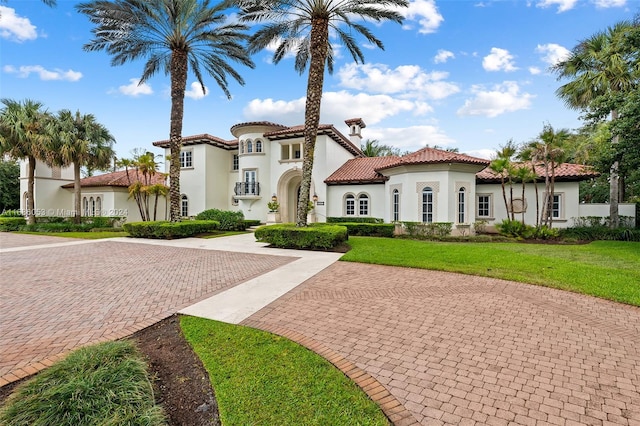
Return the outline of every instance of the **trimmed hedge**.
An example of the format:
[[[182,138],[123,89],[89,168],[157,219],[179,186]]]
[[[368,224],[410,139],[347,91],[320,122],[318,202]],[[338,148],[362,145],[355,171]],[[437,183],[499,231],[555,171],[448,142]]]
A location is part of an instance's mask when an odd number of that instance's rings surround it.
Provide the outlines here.
[[[220,222],[205,220],[193,220],[173,223],[165,221],[155,221],[125,223],[123,226],[124,230],[129,233],[131,237],[158,239],[170,239],[191,237],[195,235],[219,230]]]
[[[406,221],[401,223],[406,234],[412,237],[417,238],[445,237],[450,235],[454,224],[450,222],[435,222],[431,223],[413,222]]]
[[[254,226],[259,226],[261,225],[261,221],[256,219],[245,219],[244,221],[246,228],[248,228]]]
[[[90,224],[75,224],[71,222],[55,222],[41,223],[37,222],[32,225],[25,225],[20,229],[24,231],[35,232],[81,232],[90,231],[94,226]]]
[[[566,239],[572,239],[588,241],[603,240],[632,241],[640,242],[640,229],[636,228],[623,228],[611,229],[605,226],[585,226],[583,227],[574,227],[559,230],[560,237]]]
[[[215,221],[219,222],[219,230],[226,231],[244,231],[247,227],[242,211],[227,211],[216,209],[208,209],[198,214],[195,219],[199,221],[205,220],[206,221]]]
[[[326,220],[327,223],[341,223],[339,224],[348,223],[384,223],[384,220],[380,218],[368,217],[327,217]]]
[[[294,224],[279,224],[264,226],[256,229],[255,234],[257,241],[269,243],[273,246],[281,248],[304,249],[315,249],[326,250],[331,249],[342,244],[348,240],[348,232],[346,226],[332,225],[298,227]]]
[[[347,227],[349,237],[350,236],[361,236],[384,237],[392,238],[394,236],[395,224],[373,223],[344,223],[340,223],[340,226],[344,226]]]
[[[0,217],[0,232],[4,232],[15,231],[19,230],[26,225],[26,220],[22,217]]]

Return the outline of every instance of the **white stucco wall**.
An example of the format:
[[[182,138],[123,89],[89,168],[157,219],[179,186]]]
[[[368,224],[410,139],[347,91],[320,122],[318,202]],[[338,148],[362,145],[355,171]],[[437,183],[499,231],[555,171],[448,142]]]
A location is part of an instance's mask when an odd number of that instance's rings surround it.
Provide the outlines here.
[[[68,210],[73,208],[73,200],[69,193],[60,186],[73,182],[74,177],[72,167],[62,168],[54,172],[54,170],[42,162],[37,162],[34,175],[34,188],[35,216],[62,216],[61,212]],[[25,213],[27,209],[25,195],[28,190],[28,163],[25,161],[20,161],[20,209]]]
[[[332,185],[327,187],[327,195],[325,207],[327,217],[347,217],[345,209],[345,198],[347,194],[354,194],[356,205],[354,218],[359,216],[358,201],[359,194],[367,194],[369,197],[369,208],[370,212],[368,217],[380,218],[384,218],[387,209],[384,201],[385,197],[385,184],[366,184],[364,185]]]

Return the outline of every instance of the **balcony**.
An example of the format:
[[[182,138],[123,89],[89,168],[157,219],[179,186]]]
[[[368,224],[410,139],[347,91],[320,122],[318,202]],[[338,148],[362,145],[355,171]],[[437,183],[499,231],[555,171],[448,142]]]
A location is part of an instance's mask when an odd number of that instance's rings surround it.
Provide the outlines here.
[[[239,198],[245,198],[243,197],[250,198],[259,197],[260,193],[260,186],[259,182],[236,182],[234,190],[235,195]]]

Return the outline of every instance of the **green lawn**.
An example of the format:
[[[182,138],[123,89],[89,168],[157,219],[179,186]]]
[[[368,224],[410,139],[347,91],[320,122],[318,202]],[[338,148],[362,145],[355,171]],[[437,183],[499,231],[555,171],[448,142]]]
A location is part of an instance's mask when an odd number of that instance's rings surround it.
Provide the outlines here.
[[[586,294],[633,305],[640,306],[640,242],[598,241],[583,245],[562,245],[507,243],[454,243],[363,237],[350,237],[349,244],[353,248],[340,259],[348,261],[438,270],[505,279],[557,288]]]
[[[91,239],[113,238],[116,237],[127,237],[129,234],[123,231],[112,231],[90,232],[47,232],[17,231],[14,233],[48,236],[63,237],[68,238]]]
[[[320,356],[285,338],[250,328],[193,317],[183,316],[181,320],[182,330],[209,373],[216,395],[222,423],[226,426],[263,425],[293,426],[304,425],[388,425],[388,421],[379,407],[359,388],[340,371]]]

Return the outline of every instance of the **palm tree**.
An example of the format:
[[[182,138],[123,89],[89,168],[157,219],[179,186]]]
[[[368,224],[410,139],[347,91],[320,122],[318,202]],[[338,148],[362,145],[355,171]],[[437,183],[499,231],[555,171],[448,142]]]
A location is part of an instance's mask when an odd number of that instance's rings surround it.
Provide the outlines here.
[[[105,126],[97,122],[92,114],[82,114],[77,110],[75,114],[65,109],[60,111],[50,122],[49,130],[51,142],[47,162],[54,165],[67,167],[73,165],[74,175],[74,221],[80,224],[82,215],[81,206],[81,168],[86,167],[93,169],[103,170],[110,167],[115,154],[113,148],[114,138]]]
[[[397,148],[390,146],[391,145],[380,144],[378,140],[367,139],[361,147],[362,153],[367,157],[395,156],[400,155],[400,150]]]
[[[104,50],[113,56],[111,65],[120,65],[139,58],[147,58],[140,81],[140,85],[161,70],[170,75],[171,86],[170,143],[170,218],[174,223],[180,220],[180,163],[179,156],[182,144],[182,130],[184,110],[184,97],[189,69],[194,73],[204,92],[203,71],[211,75],[225,94],[230,99],[227,76],[231,77],[243,86],[244,81],[228,61],[233,61],[253,68],[254,66],[243,45],[248,36],[243,33],[248,27],[237,23],[225,23],[227,16],[223,11],[230,5],[226,1],[211,7],[209,0],[96,0],[76,5],[79,12],[85,14],[96,27],[92,31],[96,38],[84,46],[85,50],[92,51]]]
[[[536,228],[540,228],[540,204],[539,200],[538,177],[536,170],[536,165],[540,162],[543,151],[543,145],[538,141],[533,141],[523,146],[518,155],[518,159],[522,161],[529,162],[530,166],[530,172],[529,176],[534,185],[536,208]]]
[[[511,216],[511,220],[515,220],[513,209],[509,207],[510,205],[507,199],[506,194],[505,179],[509,180],[511,205],[513,201],[513,190],[512,186],[513,172],[513,168],[511,161],[517,150],[513,140],[509,140],[505,145],[501,146],[499,150],[496,151],[496,158],[490,162],[489,168],[498,175],[500,176],[503,199],[505,206],[507,218]]]
[[[250,53],[255,53],[269,46],[276,45],[273,60],[276,64],[282,60],[288,52],[295,51],[295,70],[302,74],[309,64],[305,107],[303,160],[301,188],[297,211],[297,226],[307,226],[307,213],[316,139],[319,125],[325,68],[332,74],[334,62],[330,37],[330,30],[345,45],[356,63],[364,63],[364,57],[352,34],[358,33],[364,36],[368,42],[382,49],[384,45],[363,25],[352,20],[359,18],[379,22],[387,20],[399,23],[403,23],[403,17],[398,11],[400,7],[408,7],[408,0],[344,0],[340,1],[322,0],[236,0],[241,9],[240,17],[243,22],[268,22],[250,38],[249,49]]]
[[[35,173],[36,161],[44,159],[48,138],[48,134],[45,128],[48,115],[43,109],[43,103],[27,99],[21,102],[9,99],[0,100],[5,106],[0,112],[0,155],[6,154],[10,157],[16,159],[27,159],[28,163],[27,172],[28,178],[26,215],[28,224],[35,224],[35,217],[34,179]]]
[[[599,32],[578,44],[567,59],[556,64],[553,68],[560,78],[569,78],[573,80],[561,86],[556,93],[566,104],[569,108],[583,110],[588,109],[598,97],[620,92],[628,92],[634,90],[638,84],[638,77],[632,64],[638,52],[630,52],[624,42],[624,38],[633,28],[633,24],[627,21],[622,21],[604,31]],[[618,210],[619,192],[618,160],[612,163],[610,170],[610,225],[613,229],[619,225],[619,214]],[[611,111],[611,119],[615,120],[618,116],[618,112],[614,107]],[[614,135],[612,141],[613,145],[618,143],[618,136]]]
[[[530,168],[525,165],[521,165],[515,169],[514,175],[516,179],[520,180],[522,187],[522,192],[521,196],[522,204],[521,215],[522,213],[522,223],[525,224],[525,210],[526,212],[525,203],[525,191],[527,182],[535,182],[538,176],[535,174],[535,170],[531,170]],[[536,202],[537,200],[537,186],[536,184]]]

